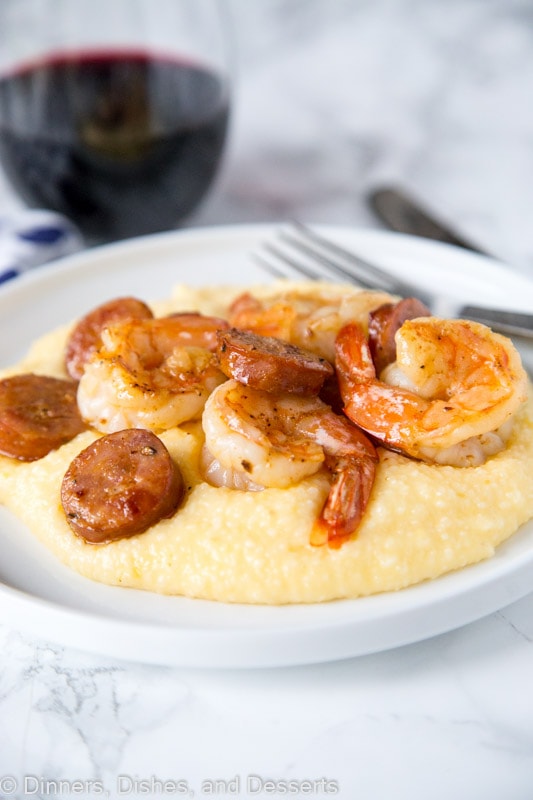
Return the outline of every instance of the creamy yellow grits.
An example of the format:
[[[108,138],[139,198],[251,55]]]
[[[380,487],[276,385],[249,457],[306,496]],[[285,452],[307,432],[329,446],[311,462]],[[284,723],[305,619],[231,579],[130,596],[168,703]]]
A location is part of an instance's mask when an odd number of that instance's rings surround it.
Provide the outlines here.
[[[507,448],[480,467],[460,468],[427,465],[380,449],[380,464],[371,500],[357,535],[338,549],[310,546],[308,536],[329,489],[328,477],[320,473],[289,489],[243,492],[209,486],[200,478],[199,461],[203,438],[200,424],[195,422],[159,435],[182,470],[187,488],[186,498],[174,516],[133,537],[101,545],[89,544],[74,534],[67,523],[60,501],[60,485],[72,458],[100,434],[88,431],[37,462],[26,463],[0,456],[0,500],[65,564],[88,578],[108,584],[218,601],[263,604],[311,603],[401,589],[492,556],[496,547],[533,516],[533,394],[530,387],[529,399],[518,414]],[[64,378],[63,347],[69,328],[52,332],[35,343],[25,359],[1,375],[32,371]],[[178,287],[170,301],[155,306],[157,314],[179,309],[221,314],[235,290],[208,289],[201,291]]]

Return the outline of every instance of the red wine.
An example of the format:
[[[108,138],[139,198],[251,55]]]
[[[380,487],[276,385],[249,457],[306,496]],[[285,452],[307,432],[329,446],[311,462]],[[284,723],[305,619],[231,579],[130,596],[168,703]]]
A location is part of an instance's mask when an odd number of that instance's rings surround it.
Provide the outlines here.
[[[167,229],[194,209],[212,182],[222,153],[228,122],[228,102],[220,77],[198,64],[136,52],[84,52],[73,55],[60,53],[0,78],[0,157],[9,180],[29,205],[54,209],[73,219],[91,239],[110,240]]]

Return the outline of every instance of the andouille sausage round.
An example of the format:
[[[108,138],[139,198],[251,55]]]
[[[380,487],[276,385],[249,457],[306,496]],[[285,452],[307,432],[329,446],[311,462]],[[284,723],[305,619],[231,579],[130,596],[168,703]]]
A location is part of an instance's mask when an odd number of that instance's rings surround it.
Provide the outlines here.
[[[183,478],[163,442],[149,430],[132,428],[119,431],[99,438],[74,458],[66,472],[61,487],[61,502],[69,524],[75,533],[90,543],[104,543],[143,532],[164,518],[172,516],[181,502],[184,492]]]
[[[408,320],[432,315],[430,311],[419,299],[410,297],[395,303],[386,303],[369,313],[369,347],[378,377],[384,368],[396,360],[396,350],[395,335],[404,322]]]
[[[217,353],[221,370],[228,376],[253,388],[273,393],[294,393],[302,395],[317,395],[325,380],[333,374],[333,368],[327,360],[292,344],[272,337],[261,336],[248,331],[233,328],[228,331],[219,331]]]
[[[101,344],[101,334],[104,327],[115,322],[128,319],[148,319],[153,317],[153,313],[147,304],[133,297],[120,297],[109,301],[97,307],[80,319],[71,332],[67,341],[65,351],[65,366],[69,375],[76,380],[80,380],[88,361]]]
[[[24,461],[35,461],[72,439],[87,427],[80,415],[76,401],[77,385],[75,381],[28,373],[6,378],[0,381],[0,454]]]

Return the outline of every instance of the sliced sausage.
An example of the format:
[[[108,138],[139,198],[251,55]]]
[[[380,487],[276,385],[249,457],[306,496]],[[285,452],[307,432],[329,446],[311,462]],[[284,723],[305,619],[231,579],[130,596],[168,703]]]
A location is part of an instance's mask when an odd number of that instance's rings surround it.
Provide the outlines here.
[[[124,297],[114,299],[96,308],[81,319],[73,329],[67,341],[65,353],[65,365],[68,373],[74,380],[81,380],[86,364],[94,352],[101,345],[101,333],[104,327],[114,322],[127,319],[148,319],[153,317],[152,311],[144,302],[132,297]]]
[[[378,377],[383,369],[396,360],[396,351],[395,334],[406,320],[429,316],[431,312],[421,301],[415,298],[406,298],[396,303],[387,303],[372,311],[369,316],[369,346]]]
[[[150,431],[142,429],[126,429],[99,438],[79,454],[71,463],[63,479],[61,490],[61,502],[70,526],[75,533],[90,543],[105,543],[143,532],[163,518],[172,516],[180,503],[184,492],[183,478],[163,442]]]
[[[86,428],[78,410],[76,399],[77,385],[75,381],[29,373],[6,378],[0,381],[0,454],[24,461],[33,461],[41,458],[51,451],[69,441]]]
[[[319,392],[325,380],[333,374],[333,368],[328,361],[310,352],[284,341],[271,337],[262,336],[243,330],[233,328],[226,332],[219,332],[217,353],[221,369],[227,376],[251,387],[273,393],[286,392],[304,395],[314,395]]]

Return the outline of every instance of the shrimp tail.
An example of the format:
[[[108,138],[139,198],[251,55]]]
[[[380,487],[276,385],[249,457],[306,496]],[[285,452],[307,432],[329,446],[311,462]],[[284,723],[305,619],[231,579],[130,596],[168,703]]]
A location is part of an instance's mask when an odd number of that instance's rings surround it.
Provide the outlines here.
[[[351,396],[354,386],[358,383],[367,383],[376,379],[376,372],[369,344],[361,326],[356,323],[348,323],[340,330],[335,342],[336,352],[335,366],[337,373],[341,395],[345,403]]]
[[[358,528],[367,508],[375,478],[378,456],[370,452],[371,443],[364,458],[348,456],[335,461],[331,468],[333,479],[329,493],[311,536],[311,544],[318,546],[327,543],[330,548],[338,549]]]

